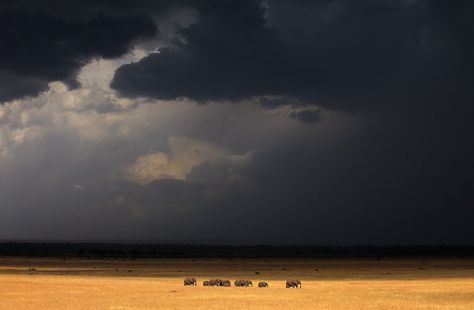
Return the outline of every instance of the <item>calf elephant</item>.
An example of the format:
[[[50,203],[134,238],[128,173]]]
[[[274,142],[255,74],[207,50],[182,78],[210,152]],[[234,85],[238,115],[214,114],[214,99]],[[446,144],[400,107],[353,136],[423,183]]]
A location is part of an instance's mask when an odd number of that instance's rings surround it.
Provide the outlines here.
[[[268,283],[266,282],[259,282],[258,285],[259,288],[262,288],[269,287]]]
[[[204,281],[203,284],[203,286],[210,286],[210,285],[209,281]]]

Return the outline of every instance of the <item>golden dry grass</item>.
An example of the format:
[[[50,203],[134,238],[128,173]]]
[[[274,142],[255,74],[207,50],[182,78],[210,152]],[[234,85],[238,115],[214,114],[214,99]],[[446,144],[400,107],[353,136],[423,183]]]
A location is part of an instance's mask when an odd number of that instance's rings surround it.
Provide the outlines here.
[[[303,260],[299,259],[243,260],[145,260],[131,261],[28,259],[0,259],[0,309],[218,309],[409,309],[413,308],[428,309],[474,309],[474,259],[383,259],[379,261],[372,259],[325,259]],[[203,287],[201,282],[212,277],[219,277],[231,279],[244,278],[255,281],[266,280],[271,288]],[[303,289],[284,289],[284,280],[288,278],[300,278],[303,283]],[[198,287],[183,287],[184,276],[196,276],[199,282]]]

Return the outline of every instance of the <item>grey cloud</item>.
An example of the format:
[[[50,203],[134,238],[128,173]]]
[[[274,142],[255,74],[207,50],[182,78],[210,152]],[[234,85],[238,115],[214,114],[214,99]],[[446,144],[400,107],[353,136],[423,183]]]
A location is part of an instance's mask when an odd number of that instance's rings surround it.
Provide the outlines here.
[[[301,121],[310,123],[313,122],[319,121],[323,119],[322,112],[319,110],[311,110],[305,109],[307,110],[302,109],[304,110],[299,110],[292,112],[291,112],[290,116]]]

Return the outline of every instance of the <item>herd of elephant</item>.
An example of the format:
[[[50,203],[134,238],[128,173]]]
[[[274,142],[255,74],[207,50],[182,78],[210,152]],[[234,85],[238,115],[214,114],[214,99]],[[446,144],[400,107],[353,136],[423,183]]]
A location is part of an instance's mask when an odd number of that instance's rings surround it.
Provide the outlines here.
[[[231,281],[222,279],[212,279],[207,281],[203,281],[203,286],[214,286],[231,287]],[[253,286],[252,280],[237,280],[234,282],[234,286],[239,287],[246,287]],[[286,280],[286,288],[301,288],[301,280]],[[184,286],[196,286],[197,282],[196,278],[188,278],[190,277],[184,279]],[[269,284],[266,282],[259,282],[257,287],[262,288],[269,287]]]

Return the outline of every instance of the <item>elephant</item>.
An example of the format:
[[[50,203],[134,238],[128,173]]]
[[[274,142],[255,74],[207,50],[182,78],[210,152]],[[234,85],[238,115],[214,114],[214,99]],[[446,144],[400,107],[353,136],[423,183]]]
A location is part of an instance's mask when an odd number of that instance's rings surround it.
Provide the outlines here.
[[[259,282],[258,285],[259,288],[262,288],[269,287],[268,283],[266,282]]]
[[[220,279],[213,279],[209,280],[210,287],[211,286],[221,286],[221,284],[222,280]]]
[[[184,279],[184,286],[189,286],[193,285],[193,286],[197,285],[197,282],[195,278],[188,278],[190,277]]]
[[[301,281],[299,280],[287,280],[286,283],[286,288],[301,288]]]
[[[235,286],[244,286],[248,287],[249,286],[253,286],[253,284],[251,280],[236,280],[234,283]]]

